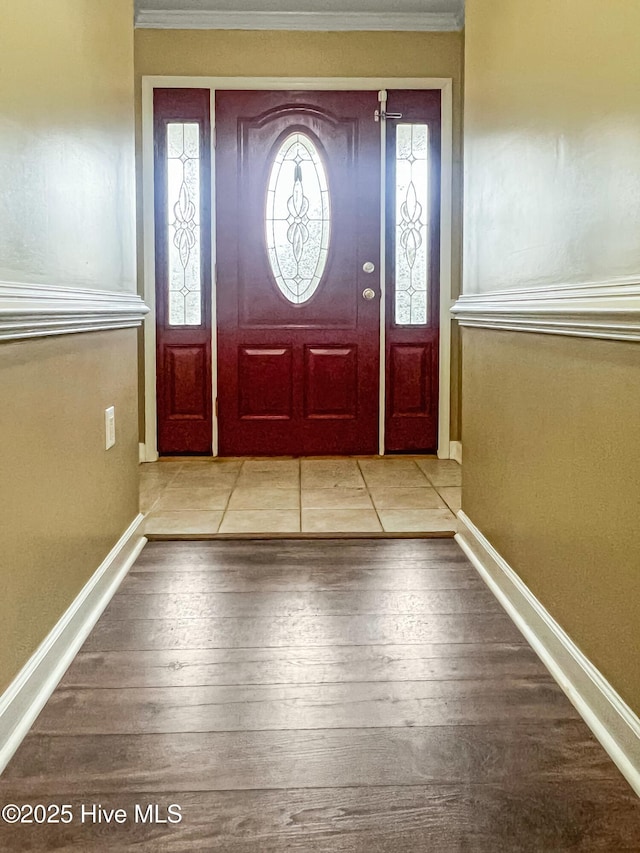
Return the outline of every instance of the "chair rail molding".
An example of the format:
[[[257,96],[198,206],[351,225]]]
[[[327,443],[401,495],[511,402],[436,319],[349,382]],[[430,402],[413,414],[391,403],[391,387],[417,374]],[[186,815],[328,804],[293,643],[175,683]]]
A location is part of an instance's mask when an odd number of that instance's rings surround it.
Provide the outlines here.
[[[462,295],[450,310],[461,326],[479,328],[552,334],[626,341],[640,341],[640,275],[600,282],[496,291]]]
[[[217,29],[262,30],[335,31],[460,31],[463,27],[463,14],[456,12],[447,13],[349,12],[325,12],[321,11],[299,12],[208,10],[162,10],[142,9],[137,12],[135,23],[136,28],[158,29]]]
[[[28,284],[0,281],[0,341],[74,333],[127,328],[140,326],[149,309],[138,294],[112,291],[63,287],[37,284]]]

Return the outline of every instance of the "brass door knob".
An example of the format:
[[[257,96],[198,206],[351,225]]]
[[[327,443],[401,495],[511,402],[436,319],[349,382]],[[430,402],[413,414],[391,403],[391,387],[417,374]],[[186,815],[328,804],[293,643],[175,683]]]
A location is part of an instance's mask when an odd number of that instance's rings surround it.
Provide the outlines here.
[[[374,290],[370,288],[365,288],[362,293],[363,298],[366,300],[371,300],[375,298],[376,294]]]

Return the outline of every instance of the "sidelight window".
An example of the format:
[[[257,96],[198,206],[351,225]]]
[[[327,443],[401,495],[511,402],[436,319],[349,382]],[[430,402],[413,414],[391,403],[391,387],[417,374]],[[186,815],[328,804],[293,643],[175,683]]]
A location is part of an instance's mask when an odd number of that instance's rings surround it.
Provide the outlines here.
[[[331,226],[329,189],[325,169],[316,145],[309,136],[300,131],[289,135],[282,143],[276,154],[271,168],[267,191],[265,219],[268,259],[277,286],[284,297],[294,304],[302,304],[308,301],[319,286],[327,261]]]
[[[400,325],[426,325],[428,321],[428,271],[429,187],[428,124],[398,124],[396,130],[395,181],[395,324]]]
[[[168,261],[169,283],[168,318],[170,325],[192,326],[201,324],[201,248],[200,215],[200,126],[197,122],[182,123],[172,122],[167,124],[167,161]]]

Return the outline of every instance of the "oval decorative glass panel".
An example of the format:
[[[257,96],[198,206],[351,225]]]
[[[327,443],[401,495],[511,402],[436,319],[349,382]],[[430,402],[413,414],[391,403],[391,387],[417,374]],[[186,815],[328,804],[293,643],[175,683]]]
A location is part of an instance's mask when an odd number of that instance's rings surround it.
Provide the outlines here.
[[[309,300],[319,286],[327,262],[330,234],[330,200],[326,172],[317,148],[312,139],[302,132],[294,132],[286,138],[278,150],[271,168],[267,191],[265,218],[267,250],[271,269],[279,290],[291,303],[301,304]]]

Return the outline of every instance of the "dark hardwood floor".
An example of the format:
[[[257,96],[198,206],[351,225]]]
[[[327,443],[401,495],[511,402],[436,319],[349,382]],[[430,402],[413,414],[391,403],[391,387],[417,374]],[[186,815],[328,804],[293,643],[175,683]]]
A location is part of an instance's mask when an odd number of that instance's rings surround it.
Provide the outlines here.
[[[159,542],[148,544],[0,780],[0,803],[69,803],[75,816],[70,825],[0,825],[0,851],[40,850],[265,853],[308,851],[327,853],[498,853],[502,851],[640,851],[640,802],[452,540],[361,540]],[[141,823],[150,803],[164,820],[170,803],[181,806],[181,823]],[[104,812],[124,808],[127,819],[124,824],[105,823]],[[97,823],[82,807],[102,807],[103,822]]]

